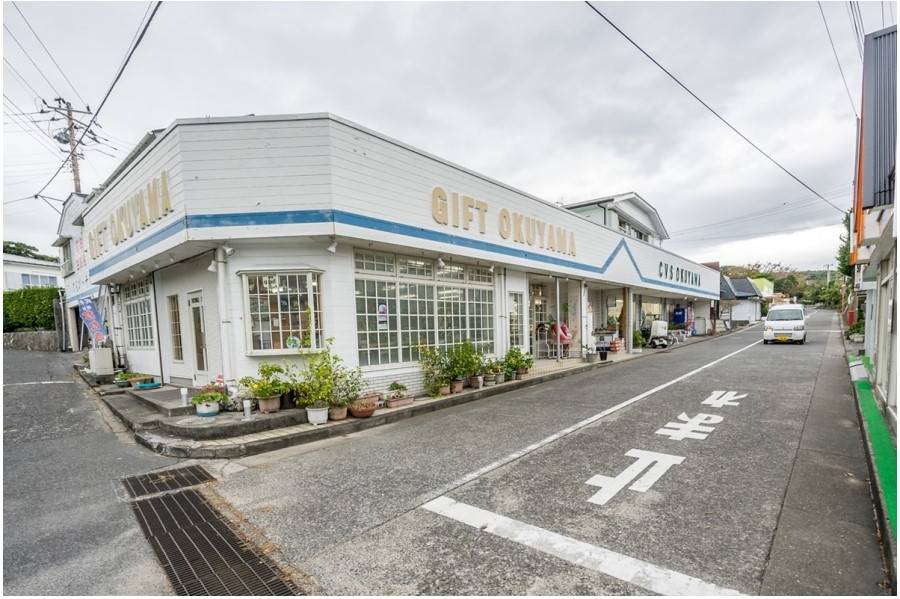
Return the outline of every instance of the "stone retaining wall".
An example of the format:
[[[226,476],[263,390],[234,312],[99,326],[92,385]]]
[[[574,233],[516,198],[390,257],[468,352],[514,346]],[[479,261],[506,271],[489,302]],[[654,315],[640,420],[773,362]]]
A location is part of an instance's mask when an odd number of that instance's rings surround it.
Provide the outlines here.
[[[37,351],[59,351],[59,343],[56,331],[20,331],[16,332],[3,333],[3,348],[7,349]]]

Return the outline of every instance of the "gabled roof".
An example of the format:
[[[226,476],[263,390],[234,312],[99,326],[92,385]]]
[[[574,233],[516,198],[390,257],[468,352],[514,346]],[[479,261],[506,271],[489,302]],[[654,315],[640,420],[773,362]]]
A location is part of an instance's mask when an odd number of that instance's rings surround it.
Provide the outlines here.
[[[731,284],[731,281],[724,275],[720,273],[720,300],[736,300],[737,298],[735,291]]]
[[[635,192],[627,192],[625,193],[603,197],[573,204],[566,205],[565,209],[572,209],[594,205],[602,205],[614,209],[617,204],[630,203],[634,205],[643,212],[647,214],[653,225],[654,231],[646,231],[662,239],[670,239],[669,235],[665,227],[657,210],[648,202]],[[642,225],[638,228],[644,228]]]
[[[737,299],[743,299],[748,298],[761,297],[761,294],[750,278],[744,277],[740,278],[729,279],[735,292]]]

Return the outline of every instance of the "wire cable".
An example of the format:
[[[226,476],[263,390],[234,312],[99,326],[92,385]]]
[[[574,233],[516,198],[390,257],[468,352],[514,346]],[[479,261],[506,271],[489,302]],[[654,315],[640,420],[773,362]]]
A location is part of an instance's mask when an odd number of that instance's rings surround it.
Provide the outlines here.
[[[33,138],[41,147],[49,152],[57,159],[59,158],[59,149],[54,147],[48,146],[44,138],[37,135],[34,131],[22,117],[17,117],[10,116],[18,125],[21,128]]]
[[[12,4],[41,46],[47,54],[59,72],[82,103],[82,105],[87,106],[86,102],[75,87],[58,63],[48,48],[44,43],[23,13],[16,2],[14,0]]]
[[[832,203],[754,143],[698,96],[626,34],[588,0],[584,0],[586,4],[629,42],[682,88],[730,129],[790,177],[817,197],[831,206],[836,210],[843,213],[842,209]]]
[[[7,26],[6,24],[3,24],[4,29],[10,36],[16,44],[22,51],[31,63],[57,96],[62,96],[50,81],[31,56],[18,40]]]
[[[138,48],[162,3],[162,0],[156,1],[156,3],[149,17],[140,29],[140,33],[131,47],[103,98],[93,113],[91,118],[86,128],[82,130],[82,134],[76,143],[74,148],[70,151],[65,161],[60,165],[56,171],[37,193],[38,194],[42,193],[52,183],[62,170],[65,165],[73,156],[82,142],[87,132],[95,121],[125,70],[134,53]]]
[[[849,18],[854,39],[858,52],[861,61],[863,58],[863,50],[860,36],[855,16],[853,13],[851,4],[849,1],[844,4]]]
[[[822,5],[820,0],[817,0],[817,3],[834,56],[847,94],[848,100],[850,101],[853,112],[857,119],[859,118],[849,87],[847,83],[843,69],[836,50],[824,12]]]
[[[5,56],[2,61],[10,68],[13,73],[23,85],[27,87],[37,98],[42,99],[42,94],[38,93],[35,89],[15,68],[7,59]]]

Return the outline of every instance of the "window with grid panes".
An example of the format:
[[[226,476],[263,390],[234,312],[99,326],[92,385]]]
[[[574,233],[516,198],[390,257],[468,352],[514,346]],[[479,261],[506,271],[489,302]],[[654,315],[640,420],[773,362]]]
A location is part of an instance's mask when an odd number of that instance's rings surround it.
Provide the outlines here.
[[[355,268],[358,270],[379,273],[394,274],[394,255],[364,250],[357,250],[355,253]]]
[[[494,323],[493,300],[493,289],[487,288],[468,288],[468,335],[473,344],[483,352],[492,353],[494,349]]]
[[[172,339],[173,360],[178,361],[183,361],[183,351],[180,316],[180,309],[178,299],[178,295],[172,295],[167,297],[167,303],[171,337]]]
[[[467,318],[466,287],[437,286],[438,345],[444,347],[461,343],[468,337]]]
[[[430,279],[434,279],[434,274],[433,261],[428,259],[403,256],[399,256],[397,260],[398,275],[402,277],[417,277]]]
[[[323,335],[321,306],[318,273],[306,271],[260,272],[243,274],[246,293],[246,318],[249,340],[248,348],[252,351],[294,352],[300,349],[314,349],[322,347]]]
[[[435,345],[434,319],[435,315],[434,296],[434,284],[399,282],[398,289],[402,361],[407,362],[419,360],[419,345]]]
[[[395,363],[400,361],[400,353],[398,344],[396,299],[397,285],[396,281],[356,279],[355,284],[359,366],[368,366]]]
[[[152,304],[150,296],[150,281],[146,279],[126,286],[123,289],[127,343],[128,347],[137,348],[154,347],[154,340],[152,316]]]
[[[524,317],[523,294],[518,292],[509,292],[509,323],[510,347],[524,345]]]

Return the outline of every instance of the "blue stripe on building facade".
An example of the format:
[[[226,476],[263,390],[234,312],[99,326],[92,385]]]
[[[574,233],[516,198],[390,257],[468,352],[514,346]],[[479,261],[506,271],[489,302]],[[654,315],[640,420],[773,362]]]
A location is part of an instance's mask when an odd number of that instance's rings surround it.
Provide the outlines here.
[[[624,249],[641,282],[679,290],[712,299],[719,297],[700,289],[651,278],[643,275],[625,239],[621,240],[601,266],[597,266],[469,238],[339,210],[323,209],[191,215],[178,219],[138,242],[134,246],[107,259],[90,268],[89,273],[93,276],[130,257],[184,230],[191,228],[212,228],[242,226],[263,226],[295,224],[337,223],[431,241],[549,264],[604,275],[618,254]]]

